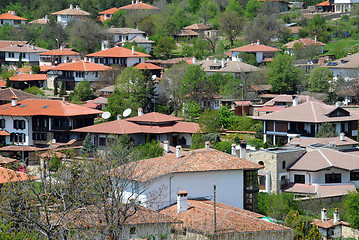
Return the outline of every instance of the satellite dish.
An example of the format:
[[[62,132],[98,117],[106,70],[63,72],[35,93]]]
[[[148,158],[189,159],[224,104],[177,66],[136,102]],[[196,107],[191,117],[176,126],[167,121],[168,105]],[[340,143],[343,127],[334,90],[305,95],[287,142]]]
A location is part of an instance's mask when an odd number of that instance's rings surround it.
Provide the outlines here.
[[[106,111],[101,114],[101,115],[103,119],[107,119],[110,118],[111,114],[110,112]]]
[[[128,117],[131,113],[133,111],[129,108],[125,110],[124,110],[123,115],[124,117]]]
[[[152,77],[152,80],[156,80],[157,76],[156,75],[152,75],[151,79]]]

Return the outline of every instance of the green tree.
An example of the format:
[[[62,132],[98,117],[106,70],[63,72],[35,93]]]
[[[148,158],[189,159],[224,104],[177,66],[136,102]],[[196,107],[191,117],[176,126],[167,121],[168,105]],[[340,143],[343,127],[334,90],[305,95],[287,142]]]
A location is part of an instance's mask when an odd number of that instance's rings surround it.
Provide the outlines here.
[[[201,113],[201,108],[199,104],[190,100],[187,100],[183,105],[183,117],[188,120],[191,121],[193,121],[199,117]]]
[[[233,113],[230,109],[225,106],[221,106],[221,107],[218,111],[219,120],[221,125],[223,128],[227,128],[230,127],[231,124],[233,119]]]
[[[169,36],[167,36],[160,38],[157,42],[155,48],[154,46],[153,52],[156,57],[164,57],[169,58],[171,55],[172,51],[176,49],[176,44],[174,38]]]
[[[216,149],[223,152],[230,154],[231,154],[232,144],[231,142],[227,141],[222,141],[220,142],[219,142],[214,145],[214,149]]]
[[[91,135],[88,133],[85,138],[83,143],[83,147],[81,148],[80,153],[83,155],[92,155],[94,153],[95,149],[95,147],[91,139]]]
[[[274,194],[260,193],[258,196],[258,207],[259,213],[263,214],[267,216],[275,218],[277,220],[285,220],[286,216],[291,210],[295,211],[300,209],[299,208],[296,201],[293,201],[294,196],[291,194],[286,193]]]
[[[162,147],[160,142],[155,140],[151,140],[153,141],[145,141],[147,142],[143,145],[137,145],[134,150],[137,154],[138,152],[139,160],[144,159],[146,159],[158,157],[163,155],[163,147]]]
[[[90,82],[87,80],[85,79],[79,83],[70,95],[69,98],[71,102],[75,103],[79,101],[85,101],[91,99],[91,97],[93,93]]]
[[[296,89],[296,85],[299,84],[299,70],[291,64],[291,57],[287,55],[277,54],[269,65],[268,76],[268,83],[272,85],[271,91],[277,93],[285,94],[286,93],[295,93],[297,88]]]
[[[210,21],[209,20],[215,17],[219,10],[219,7],[215,0],[202,0],[201,3],[199,11],[199,15],[201,19],[202,19],[204,24],[206,24]]]
[[[31,65],[31,70],[33,74],[38,74],[40,71],[40,67],[37,65],[33,65],[32,67]]]
[[[22,68],[23,65],[22,60],[22,53],[20,53],[19,56],[19,60],[16,65],[18,69]]]
[[[307,30],[310,36],[313,38],[317,35],[317,39],[322,42],[328,42],[330,38],[330,34],[329,34],[327,25],[326,24],[326,20],[323,16],[319,15],[315,15],[308,23]]]
[[[64,80],[63,82],[62,80],[59,94],[59,96],[63,96],[67,94],[66,90],[65,86],[66,87]]]
[[[49,167],[50,171],[56,172],[57,171],[58,171],[62,164],[61,160],[57,155],[56,153],[53,153],[51,158],[49,162]]]
[[[102,37],[101,29],[100,25],[92,21],[73,21],[73,24],[70,26],[68,26],[70,32],[69,36],[71,37],[69,39],[72,46],[76,49],[84,53],[90,53],[100,49],[101,41],[101,35]]]
[[[187,57],[191,57],[193,56],[197,59],[202,59],[208,56],[207,47],[208,49],[208,42],[197,38],[192,38],[189,42],[189,44],[184,44],[182,51],[182,54]]]
[[[321,234],[320,234],[318,226],[314,223],[310,232],[308,236],[308,239],[311,240],[321,240],[322,238]]]
[[[315,137],[318,138],[323,138],[336,137],[337,135],[335,130],[332,124],[328,122],[324,122],[320,127],[319,130],[316,134]]]
[[[260,8],[260,2],[256,0],[249,0],[246,5],[246,17],[249,18],[254,18],[257,14],[257,13]]]
[[[58,95],[58,86],[56,78],[54,81],[54,92],[53,90],[54,96]]]
[[[203,113],[200,115],[199,120],[199,124],[202,132],[209,133],[216,133],[220,131],[221,126],[220,124],[218,111],[215,110],[205,109]]]
[[[6,78],[6,83],[5,88],[7,88],[11,87],[11,83],[10,82],[9,77]]]
[[[196,133],[192,135],[191,140],[192,145],[191,146],[191,150],[193,150],[203,148],[205,147],[205,142],[203,136],[203,134],[201,133]]]
[[[39,96],[45,96],[45,92],[37,87],[38,86],[31,86],[33,87],[26,88],[24,91],[31,94]]]
[[[333,78],[333,74],[328,68],[324,67],[317,67],[312,71],[308,80],[308,90],[312,92],[323,93],[328,93],[329,87],[330,87],[330,83],[329,83]]]
[[[346,213],[346,217],[348,220],[348,221],[352,227],[359,229],[359,192],[355,191],[356,192],[352,192],[347,195],[345,200],[344,201]]]
[[[236,11],[230,10],[226,11],[219,14],[219,25],[221,30],[226,34],[231,46],[233,46],[233,43],[235,39],[239,34],[243,27],[243,22],[244,20],[238,15]]]

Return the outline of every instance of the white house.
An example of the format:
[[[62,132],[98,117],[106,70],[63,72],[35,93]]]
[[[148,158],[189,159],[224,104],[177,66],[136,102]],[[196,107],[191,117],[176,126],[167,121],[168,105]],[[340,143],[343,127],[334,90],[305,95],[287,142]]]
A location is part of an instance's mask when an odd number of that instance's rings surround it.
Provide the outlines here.
[[[78,52],[77,52],[70,48],[66,48],[60,47],[60,49],[56,49],[45,52],[40,53],[38,54],[40,57],[40,61],[39,65],[42,66],[55,66],[62,63],[66,63],[70,62],[74,59],[80,59],[82,55]]]
[[[334,8],[335,12],[348,12],[352,9],[354,4],[358,4],[359,2],[358,0],[334,0]]]
[[[143,47],[146,51],[148,53],[150,53],[155,43],[154,41],[150,40],[149,40],[148,36],[144,37],[137,36],[132,39],[127,42],[129,42],[134,44],[139,47]]]
[[[176,202],[177,197],[176,194],[179,190],[186,189],[189,193],[188,198],[208,198],[213,199],[213,188],[216,184],[217,192],[217,201],[236,207],[249,210],[256,210],[256,202],[258,190],[257,183],[257,172],[262,166],[214,149],[206,148],[183,153],[180,146],[176,146],[176,154],[167,155],[160,157],[143,160],[129,163],[129,165],[135,167],[133,173],[129,177],[133,182],[132,187],[127,188],[127,194],[140,194],[138,198],[145,205],[153,209],[161,209]],[[114,169],[114,173],[121,170],[121,166],[117,169]],[[160,196],[155,199],[151,199],[151,196]]]
[[[58,23],[64,26],[67,26],[70,22],[75,21],[83,21],[87,20],[90,14],[88,12],[81,10],[79,6],[77,6],[74,8],[72,4],[70,4],[70,8],[62,10],[57,12],[51,13],[52,15],[56,15]]]
[[[117,44],[120,45],[133,39],[136,37],[140,37],[144,38],[146,35],[146,33],[137,29],[129,28],[119,28],[111,27],[102,32],[104,36],[102,42],[101,47],[102,51],[116,46]]]
[[[56,78],[58,86],[60,86],[60,82],[66,82],[66,90],[73,90],[77,84],[85,79],[91,82],[95,82],[102,72],[113,69],[110,67],[99,64],[93,63],[86,60],[78,60],[80,61],[73,60],[73,61],[56,66],[49,69],[47,74],[48,76],[47,87],[54,88],[54,81]]]
[[[314,40],[309,38],[303,38],[296,40],[290,42],[283,45],[286,49],[285,52],[291,55],[293,55],[293,49],[296,43],[300,45],[304,48],[315,45],[318,50],[318,53],[322,54],[323,52],[324,54],[323,46],[325,46],[327,45],[319,41],[318,42],[316,36]],[[312,48],[311,50],[313,50]]]
[[[132,50],[122,47],[114,47],[112,48],[93,53],[87,55],[87,57],[89,57],[93,63],[97,63],[110,66],[113,65],[121,65],[127,67],[133,66],[134,65],[138,63],[144,63],[146,57],[151,57],[150,55],[135,51],[133,46]]]
[[[346,57],[330,62],[328,62],[325,66],[329,68],[329,70],[333,72],[334,77],[339,78],[337,77],[342,77],[346,80],[354,79],[355,78],[359,77],[359,53],[354,53],[356,54],[349,55]]]
[[[0,26],[2,26],[6,24],[9,24],[10,26],[14,26],[16,27],[22,24],[26,24],[25,23],[28,19],[15,15],[15,11],[9,11],[6,13],[0,14]]]
[[[3,52],[5,57],[4,63],[10,65],[8,64],[13,65],[19,62],[20,58],[23,63],[28,63],[36,65],[39,65],[40,57],[38,54],[39,53],[45,52],[49,51],[49,50],[34,46],[35,45],[27,44],[16,44],[16,45],[11,43],[10,46],[5,47],[0,49],[0,52]]]

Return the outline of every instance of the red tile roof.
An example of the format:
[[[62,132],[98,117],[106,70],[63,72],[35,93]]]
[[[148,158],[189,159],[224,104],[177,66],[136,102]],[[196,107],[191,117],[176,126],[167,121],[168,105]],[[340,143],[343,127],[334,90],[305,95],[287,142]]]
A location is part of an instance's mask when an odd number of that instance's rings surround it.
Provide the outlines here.
[[[23,73],[21,74],[15,75],[9,78],[10,81],[24,82],[27,81],[40,81],[47,80],[47,75],[45,74],[33,74]]]
[[[0,88],[5,88],[6,86],[6,80],[0,79]]]
[[[24,45],[19,44],[15,45],[13,43],[12,47],[11,45],[0,49],[1,52],[16,52],[33,53],[39,53],[49,51],[48,49],[44,49],[39,47],[28,44],[22,44]]]
[[[135,51],[134,50],[134,54],[132,54],[132,50],[122,47],[114,47],[109,49],[100,51],[86,55],[89,57],[115,57],[130,58],[147,57],[151,57],[150,55]]]
[[[136,181],[143,182],[169,174],[179,173],[216,171],[235,170],[256,170],[263,167],[263,166],[231,155],[211,148],[205,148],[188,152],[184,152],[180,158],[176,158],[175,154],[128,163],[130,168],[135,170],[131,176],[131,179]],[[117,169],[113,169],[114,173],[116,173]]]
[[[108,14],[113,15],[116,11],[120,10],[118,8],[114,7],[109,9],[108,9],[98,13],[100,15],[104,15]]]
[[[158,10],[159,8],[152,6],[148,4],[146,4],[141,1],[139,3],[138,1],[128,5],[118,8],[120,9],[129,10],[131,10],[129,9],[134,10],[142,9],[145,10]]]
[[[354,184],[342,184],[326,185],[310,184],[290,183],[284,190],[284,192],[291,193],[300,194],[315,195],[315,197],[321,197],[336,196],[340,196],[348,194],[349,192],[356,191],[356,189]]]
[[[290,107],[271,113],[259,117],[255,117],[255,119],[260,120],[272,120],[288,122],[299,122],[316,123],[333,122],[352,121],[359,120],[359,113],[353,112],[347,112],[350,114],[347,116],[333,116],[331,117],[327,115],[337,109],[336,107],[313,101],[309,101],[298,105]]]
[[[291,32],[293,34],[298,34],[300,29],[302,29],[302,27],[288,27],[288,28]]]
[[[0,136],[10,136],[10,133],[5,130],[1,130],[0,132]]]
[[[129,118],[125,119],[128,121],[133,122],[137,122],[160,123],[178,121],[183,121],[183,119],[181,118],[156,112],[153,112],[145,114],[142,115]]]
[[[134,67],[142,70],[148,69],[151,70],[161,70],[165,68],[163,68],[151,63],[140,63],[138,64]]]
[[[0,40],[0,49],[2,48],[11,46],[11,44],[16,45],[23,45],[27,43],[27,41],[16,41],[4,40]]]
[[[28,19],[21,17],[15,15],[15,12],[14,15],[8,12],[9,13],[6,13],[0,14],[0,19],[3,20],[24,20],[24,21],[28,20]]]
[[[33,180],[34,180],[39,178],[28,175],[25,173],[14,171],[6,168],[0,167],[0,184],[3,184],[9,182],[15,182]]]
[[[24,92],[24,91],[16,89],[10,87],[5,89],[0,89],[0,101],[11,101],[11,98],[14,97],[15,97],[20,100],[31,99],[37,99],[38,97],[32,94]]]
[[[18,161],[19,160],[11,158],[5,157],[0,155],[0,165],[5,164],[6,164]]]
[[[256,109],[256,111],[263,112],[273,112],[281,110],[287,108],[284,106],[264,106],[258,109]]]
[[[291,145],[299,146],[302,147],[306,147],[309,145],[315,144],[318,143],[327,145],[332,144],[330,145],[341,146],[346,146],[350,145],[350,146],[359,144],[358,142],[354,140],[347,137],[344,137],[344,141],[340,140],[340,137],[333,137],[329,138],[295,138],[291,139],[290,144]]]
[[[249,101],[235,101],[235,104],[238,106],[250,106],[253,104]]]
[[[107,98],[99,97],[98,98],[91,100],[88,101],[84,104],[81,106],[86,107],[96,109],[100,103],[96,102],[103,99],[106,99],[106,103],[107,102]]]
[[[230,50],[230,52],[273,52],[280,51],[280,50],[275,48],[264,45],[258,45],[257,43],[253,43],[241,47],[235,48]]]
[[[9,146],[0,147],[0,151],[9,152],[22,152],[20,151],[29,152],[34,152],[44,150],[43,148],[39,148],[32,146],[28,146],[12,145],[7,145]]]
[[[56,12],[50,14],[55,15],[65,15],[82,16],[88,16],[91,14],[87,12],[82,10],[79,8],[69,8],[67,9],[66,9]]]
[[[317,41],[317,43],[315,43],[315,40],[307,38],[300,38],[302,39],[295,40],[283,45],[284,46],[289,49],[292,49],[296,43],[302,44],[305,47],[313,45],[315,45],[315,44],[319,46],[323,46],[327,45],[321,42]]]
[[[46,152],[41,154],[40,157],[43,158],[51,158],[55,155],[57,156],[55,157],[61,158],[65,158],[66,156],[67,155],[59,152],[52,152],[48,151]]]
[[[198,30],[208,30],[212,28],[208,25],[202,24],[203,23],[199,23],[195,24],[188,26],[182,29]]]
[[[172,35],[180,37],[187,36],[198,36],[200,35],[196,32],[190,29],[181,29],[181,30],[177,32],[174,34]]]
[[[102,71],[111,70],[112,68],[101,64],[97,64],[92,62],[86,62],[83,60],[79,60],[81,61],[72,62],[61,64],[58,65],[58,66],[48,69],[48,71],[54,70],[61,71],[80,71],[87,72]]]
[[[92,109],[84,107],[74,104],[58,100],[34,99],[27,99],[19,102],[16,107],[12,107],[11,103],[0,106],[0,114],[7,116],[71,116],[92,115],[96,115],[102,113],[102,111]]]
[[[282,225],[261,220],[264,216],[250,211],[234,207],[222,203],[216,202],[216,216],[217,220],[216,229],[218,234],[252,232],[261,231],[293,231],[293,230]],[[178,230],[186,229],[190,231],[199,232],[207,234],[214,234],[214,224],[213,220],[214,216],[213,211],[214,207],[212,201],[204,200],[188,200],[189,205],[187,210],[177,214],[177,204],[171,206],[160,211],[162,213],[170,216],[175,217],[183,222],[182,226],[177,226]]]
[[[320,6],[330,6],[335,4],[330,4],[329,0],[328,0],[326,1],[325,1],[315,5],[315,6],[319,7]]]
[[[332,228],[338,225],[341,225],[350,226],[350,224],[346,222],[342,221],[340,221],[336,223],[335,224],[333,219],[326,220],[328,221],[322,222],[321,220],[317,219],[313,219],[313,223],[315,223],[318,227],[327,229]]]
[[[293,97],[295,97],[295,95],[291,95],[281,94],[282,95],[277,95],[273,97],[274,98],[270,100],[263,105],[266,106],[275,106],[277,102],[278,103],[288,103],[291,105],[293,102]],[[303,102],[313,101],[317,102],[322,103],[321,101],[316,99],[313,97],[305,95],[298,95],[298,104],[305,103]]]
[[[38,53],[38,55],[43,56],[77,56],[82,55],[78,52],[72,50],[74,49],[68,48],[64,48],[62,49],[57,49],[51,50],[46,52]]]
[[[53,66],[49,65],[43,65],[45,66],[40,66],[40,72],[46,72],[50,70]]]

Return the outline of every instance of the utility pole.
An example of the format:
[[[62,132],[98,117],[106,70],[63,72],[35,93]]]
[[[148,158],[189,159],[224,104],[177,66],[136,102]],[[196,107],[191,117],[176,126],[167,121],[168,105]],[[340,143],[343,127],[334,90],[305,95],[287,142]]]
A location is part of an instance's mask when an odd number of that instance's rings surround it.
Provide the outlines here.
[[[216,186],[214,183],[213,187],[214,195],[214,205],[213,203],[214,211],[214,216],[213,214],[214,218],[214,239],[217,239],[217,235],[216,234],[217,230],[216,221],[217,223],[216,214]]]

